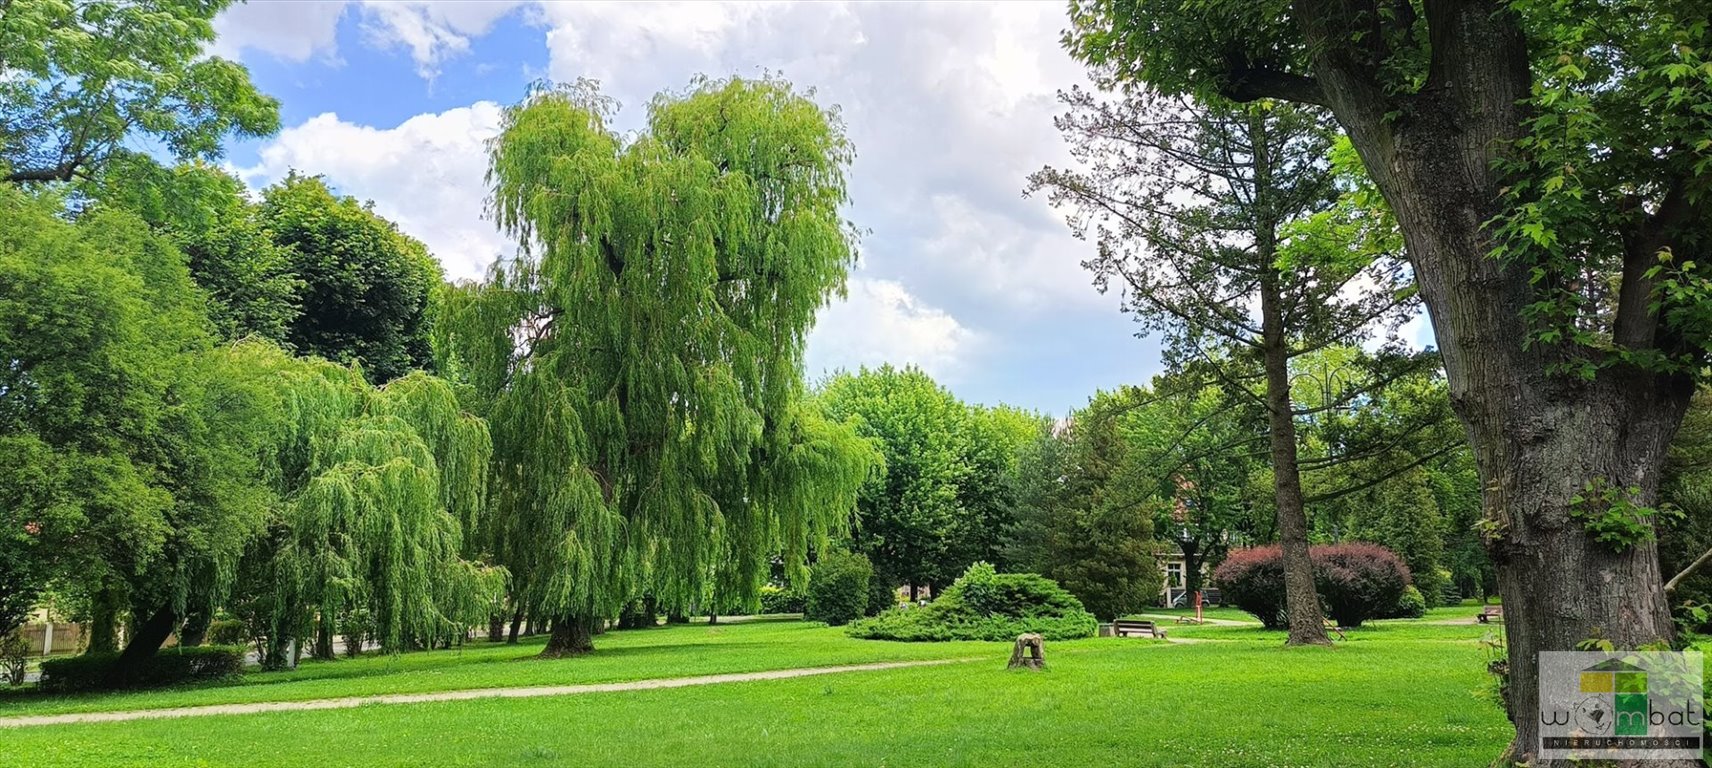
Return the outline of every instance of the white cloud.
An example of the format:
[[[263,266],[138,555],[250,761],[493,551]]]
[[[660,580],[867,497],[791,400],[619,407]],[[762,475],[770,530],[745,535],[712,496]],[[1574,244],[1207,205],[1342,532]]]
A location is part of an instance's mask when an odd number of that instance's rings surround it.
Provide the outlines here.
[[[409,51],[420,75],[432,79],[446,60],[468,52],[471,38],[486,34],[496,21],[522,4],[508,0],[482,0],[474,2],[458,2],[454,0],[438,0],[434,2],[405,2],[368,0],[364,5],[365,21],[364,28],[372,40],[387,48],[402,47]]]
[[[1025,176],[1045,163],[1066,164],[1070,158],[1052,123],[1056,89],[1083,80],[1082,69],[1061,50],[1056,38],[1066,19],[1058,2],[1001,4],[765,3],[580,3],[544,5],[539,22],[548,29],[549,75],[562,81],[591,76],[628,107],[620,122],[627,128],[640,128],[644,105],[659,89],[682,88],[697,73],[752,75],[771,70],[815,91],[818,102],[839,105],[859,154],[852,172],[853,219],[887,244],[866,250],[875,274],[904,281],[934,302],[1039,312],[1061,302],[1102,302],[1079,265],[1087,252],[1043,201],[1020,198]]]
[[[1034,311],[1056,309],[1070,303],[1098,306],[1112,306],[1112,298],[1103,296],[1093,286],[1092,275],[1078,266],[1089,248],[1064,229],[1060,231],[1016,227],[1000,213],[975,207],[966,197],[950,194],[933,194],[926,210],[936,225],[932,234],[918,241],[916,251],[923,262],[949,280],[963,279],[966,285],[984,295],[998,297],[1015,308]]]
[[[486,101],[436,114],[418,115],[389,130],[351,124],[328,112],[283,131],[260,150],[258,165],[239,170],[252,185],[262,186],[284,177],[291,169],[324,176],[342,193],[374,201],[377,213],[398,223],[403,231],[424,241],[440,260],[451,278],[479,278],[494,259],[513,248],[482,215],[486,190],[484,142],[498,131],[501,107]]]
[[[336,30],[347,4],[344,0],[305,0],[301,2],[255,2],[234,4],[223,11],[213,20],[217,38],[210,52],[228,58],[238,58],[245,49],[258,50],[283,59],[301,62],[319,54],[331,57],[336,54]]]
[[[241,3],[230,6],[214,19],[217,38],[212,52],[235,59],[246,49],[261,51],[286,60],[304,61],[318,54],[336,59],[338,23],[352,5],[357,5],[369,43],[381,48],[403,48],[409,52],[423,78],[432,79],[446,60],[467,52],[472,38],[486,34],[498,20],[524,3],[517,0],[365,0],[358,5],[344,0],[305,0]]]
[[[981,342],[981,337],[945,311],[922,303],[898,282],[857,277],[850,281],[847,298],[822,311],[808,341],[806,368],[812,376],[831,370],[889,363],[896,365],[915,364],[942,381],[955,381],[966,368]]]

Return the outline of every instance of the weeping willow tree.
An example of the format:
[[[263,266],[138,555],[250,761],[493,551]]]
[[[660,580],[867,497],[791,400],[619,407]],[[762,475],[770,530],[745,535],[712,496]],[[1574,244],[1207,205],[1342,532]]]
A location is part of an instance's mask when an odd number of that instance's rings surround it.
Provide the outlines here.
[[[251,623],[264,638],[264,664],[283,664],[291,641],[313,638],[316,656],[332,657],[334,632],[375,638],[386,651],[450,641],[485,616],[504,589],[504,570],[463,559],[463,531],[477,525],[486,508],[487,466],[492,450],[485,423],[461,409],[449,383],[415,372],[376,390],[367,384],[360,371],[317,359],[290,358],[273,346],[245,345],[254,370],[276,381],[282,412],[268,478],[283,501],[266,537],[251,548]]]
[[[490,145],[491,212],[521,244],[519,257],[497,264],[487,284],[466,287],[445,305],[436,345],[456,359],[447,366],[489,393],[494,446],[492,498],[500,558],[514,576],[514,599],[533,614],[552,618],[549,657],[591,651],[593,630],[631,598],[649,594],[663,610],[680,613],[707,602],[752,603],[778,555],[789,578],[801,579],[809,552],[847,524],[857,491],[880,459],[863,439],[803,408],[802,352],[817,310],[842,290],[855,254],[855,233],[838,211],[847,198],[843,171],[854,155],[838,118],[779,80],[700,80],[683,93],[660,95],[649,105],[646,130],[623,137],[608,125],[614,106],[589,83],[541,88],[505,114],[502,133]]]

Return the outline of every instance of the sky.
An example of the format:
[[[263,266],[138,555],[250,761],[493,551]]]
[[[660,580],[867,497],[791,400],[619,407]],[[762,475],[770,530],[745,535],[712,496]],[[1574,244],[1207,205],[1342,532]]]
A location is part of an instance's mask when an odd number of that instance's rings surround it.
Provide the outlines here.
[[[1063,2],[569,3],[252,0],[217,17],[214,53],[244,62],[259,88],[281,101],[282,132],[230,148],[226,161],[257,189],[296,171],[323,175],[339,191],[365,200],[431,248],[451,278],[480,278],[488,264],[515,249],[483,215],[485,140],[496,132],[501,107],[519,101],[532,81],[592,78],[623,105],[617,127],[640,129],[646,103],[660,91],[683,91],[696,76],[781,74],[824,106],[836,105],[858,153],[848,173],[852,201],[845,215],[864,232],[847,296],[823,310],[808,343],[807,372],[812,381],[832,370],[885,363],[918,365],[968,402],[1018,405],[1059,415],[1084,404],[1096,390],[1146,381],[1160,371],[1158,343],[1139,337],[1117,294],[1098,293],[1080,262],[1091,256],[1092,244],[1077,239],[1046,200],[1022,196],[1026,176],[1042,166],[1072,163],[1054,124],[1057,91],[1087,81],[1058,41],[1066,22]]]

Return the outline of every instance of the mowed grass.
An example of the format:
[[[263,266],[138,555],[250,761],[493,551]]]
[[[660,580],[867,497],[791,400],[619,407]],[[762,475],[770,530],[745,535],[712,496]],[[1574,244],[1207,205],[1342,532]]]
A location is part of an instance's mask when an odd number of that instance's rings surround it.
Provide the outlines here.
[[[551,660],[538,659],[546,637],[527,638],[514,645],[474,642],[457,649],[321,661],[305,660],[295,671],[251,672],[229,683],[154,691],[45,697],[25,691],[0,695],[0,717],[10,716],[313,699],[482,688],[597,683],[887,661],[952,658],[993,653],[994,644],[965,642],[921,644],[885,643],[848,638],[842,631],[800,621],[755,620],[712,626],[702,623],[606,633],[594,639],[598,652],[582,658]]]
[[[1285,648],[1280,633],[1238,626],[1181,627],[1171,635],[1192,642],[1102,639],[1049,643],[1047,672],[1007,672],[1003,644],[901,644],[861,640],[879,657],[980,655],[982,660],[937,666],[674,689],[530,699],[504,699],[0,730],[0,765],[63,766],[620,766],[651,765],[740,766],[850,765],[855,766],[1121,765],[1132,766],[1483,766],[1500,751],[1511,733],[1501,711],[1480,693],[1484,686],[1482,628],[1385,621],[1356,631],[1333,648]],[[693,643],[706,626],[610,634],[594,656],[565,662],[492,662],[516,671],[511,685],[561,665],[605,666],[611,679],[665,676],[791,655],[798,649],[843,649],[840,630],[799,624],[731,625],[718,642]],[[647,642],[648,653],[622,653],[629,643]],[[342,692],[374,676],[344,678]],[[816,666],[853,660],[847,656],[794,666]],[[653,639],[680,641],[682,645],[656,646]],[[582,670],[556,672],[584,680]]]

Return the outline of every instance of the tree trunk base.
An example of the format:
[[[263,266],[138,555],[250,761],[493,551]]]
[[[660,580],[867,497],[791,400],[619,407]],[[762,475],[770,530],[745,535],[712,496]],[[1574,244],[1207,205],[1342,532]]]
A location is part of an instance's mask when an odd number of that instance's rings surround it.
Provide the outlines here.
[[[155,654],[177,626],[177,619],[169,603],[156,610],[147,621],[138,626],[129,643],[107,672],[104,683],[108,688],[120,688],[132,684],[143,663]]]
[[[1012,654],[1007,666],[1008,669],[1026,669],[1041,670],[1045,669],[1044,652],[1044,641],[1043,636],[1037,633],[1023,633],[1016,638]]]
[[[540,655],[545,658],[563,658],[584,655],[593,652],[593,620],[579,617],[565,617],[553,621],[549,640]]]

